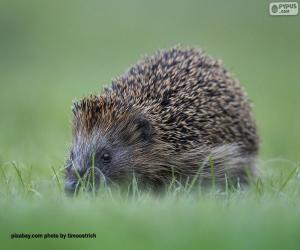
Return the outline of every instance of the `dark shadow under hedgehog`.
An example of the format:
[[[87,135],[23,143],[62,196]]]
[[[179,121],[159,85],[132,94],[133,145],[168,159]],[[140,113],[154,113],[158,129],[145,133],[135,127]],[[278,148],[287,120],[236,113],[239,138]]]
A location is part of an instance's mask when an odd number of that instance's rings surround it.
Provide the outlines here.
[[[73,193],[79,183],[79,178],[90,174],[94,169],[96,188],[102,180],[107,183],[121,183],[125,182],[134,175],[140,184],[152,188],[163,187],[169,183],[174,176],[183,183],[198,174],[198,181],[203,185],[212,179],[211,162],[214,167],[213,177],[221,187],[228,180],[234,183],[247,183],[247,175],[255,173],[255,160],[259,146],[259,141],[248,98],[237,80],[222,66],[221,62],[208,56],[202,51],[198,49],[188,49],[174,48],[166,51],[159,51],[153,56],[144,58],[135,65],[126,73],[112,82],[111,86],[98,95],[89,96],[75,103],[73,109],[73,140],[66,169],[66,191]]]

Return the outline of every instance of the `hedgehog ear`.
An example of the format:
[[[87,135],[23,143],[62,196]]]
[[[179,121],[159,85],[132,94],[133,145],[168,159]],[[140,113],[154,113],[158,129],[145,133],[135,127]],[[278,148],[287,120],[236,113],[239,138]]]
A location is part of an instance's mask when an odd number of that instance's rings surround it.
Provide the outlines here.
[[[151,124],[149,120],[148,120],[144,117],[138,116],[135,121],[136,125],[136,130],[139,134],[139,137],[144,141],[150,141],[152,137],[153,129]]]

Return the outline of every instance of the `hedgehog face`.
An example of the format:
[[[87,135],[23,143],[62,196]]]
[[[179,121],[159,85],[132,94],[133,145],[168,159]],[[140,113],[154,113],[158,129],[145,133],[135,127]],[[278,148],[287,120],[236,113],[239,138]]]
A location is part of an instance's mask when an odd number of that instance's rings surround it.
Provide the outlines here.
[[[149,147],[152,136],[152,129],[150,123],[139,115],[124,116],[113,122],[114,126],[109,127],[105,126],[106,122],[104,120],[94,125],[92,129],[88,130],[76,127],[74,131],[73,143],[67,163],[65,189],[67,193],[74,193],[83,184],[87,190],[91,190],[94,178],[96,191],[101,184],[121,183],[132,177],[135,168],[137,164],[135,158],[137,151],[145,153]]]
[[[123,171],[127,171],[127,166],[129,163],[128,156],[128,150],[121,144],[114,143],[113,145],[100,135],[97,141],[92,140],[83,142],[78,142],[74,144],[70,152],[70,156],[67,162],[66,175],[67,179],[66,180],[65,187],[67,192],[72,193],[81,186],[84,185],[86,189],[90,190],[94,177],[96,190],[102,181],[106,185],[113,176]]]

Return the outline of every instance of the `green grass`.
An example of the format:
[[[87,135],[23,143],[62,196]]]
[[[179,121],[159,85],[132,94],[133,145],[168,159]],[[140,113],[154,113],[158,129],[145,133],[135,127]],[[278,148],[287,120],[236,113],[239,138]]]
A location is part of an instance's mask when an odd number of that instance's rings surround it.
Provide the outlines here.
[[[0,243],[0,249],[42,249],[68,248],[79,249],[266,249],[299,249],[300,215],[299,183],[300,119],[300,77],[299,66],[300,50],[299,17],[271,17],[268,13],[268,1],[242,1],[234,0],[219,2],[206,0],[192,1],[141,1],[135,0],[115,2],[90,0],[36,1],[1,0],[0,5]],[[135,179],[127,191],[113,190],[103,186],[99,194],[88,196],[83,192],[74,199],[65,196],[63,192],[63,176],[62,171],[71,140],[71,107],[72,101],[90,93],[97,93],[115,77],[121,74],[142,55],[153,53],[157,48],[167,48],[179,43],[185,46],[203,47],[208,53],[223,60],[226,67],[234,73],[248,93],[254,105],[254,111],[262,141],[259,159],[259,178],[253,181],[247,190],[225,188],[223,192],[218,191],[213,180],[211,190],[194,190],[195,181],[184,187],[173,181],[165,195],[156,196],[140,191]],[[10,240],[10,233],[97,233],[97,239],[84,239]]]
[[[40,243],[48,250],[54,247],[70,247],[74,249],[88,248],[121,249],[210,249],[283,249],[297,249],[299,245],[300,215],[300,191],[299,178],[300,164],[289,164],[274,160],[273,165],[282,165],[272,174],[262,173],[258,179],[252,181],[248,189],[239,188],[220,190],[216,189],[204,190],[197,186],[191,180],[191,185],[172,185],[164,194],[153,194],[139,190],[134,177],[128,192],[103,186],[96,195],[81,192],[75,197],[68,197],[64,194],[61,184],[63,175],[59,169],[52,168],[52,172],[42,181],[39,176],[33,176],[30,168],[26,166],[20,166],[14,162],[1,165],[1,184],[3,188],[0,193],[1,209],[0,218],[1,224],[0,229],[1,243],[13,248],[18,247],[34,249],[40,249]],[[11,233],[96,233],[97,239],[10,239]]]

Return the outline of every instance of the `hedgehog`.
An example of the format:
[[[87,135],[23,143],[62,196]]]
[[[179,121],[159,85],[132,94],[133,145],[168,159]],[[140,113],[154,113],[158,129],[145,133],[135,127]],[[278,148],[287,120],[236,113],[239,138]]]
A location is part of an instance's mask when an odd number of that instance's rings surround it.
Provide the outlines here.
[[[111,85],[103,89],[102,93],[85,97],[73,104],[73,131],[73,140],[66,166],[66,173],[65,188],[68,193],[74,193],[80,184],[80,177],[93,174],[96,189],[103,183],[110,183],[119,184],[124,183],[134,176],[141,186],[153,189],[164,187],[170,183],[174,178],[180,183],[185,183],[196,177],[197,183],[204,186],[211,182],[213,177],[217,185],[221,187],[226,183],[245,184],[249,183],[249,175],[255,176],[256,162],[259,146],[259,139],[251,108],[251,104],[246,94],[235,77],[224,68],[221,61],[208,56],[203,50],[196,48],[187,48],[175,47],[168,50],[161,50],[150,56],[146,56],[135,64],[123,75],[112,81]]]

